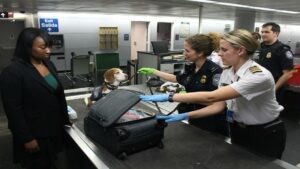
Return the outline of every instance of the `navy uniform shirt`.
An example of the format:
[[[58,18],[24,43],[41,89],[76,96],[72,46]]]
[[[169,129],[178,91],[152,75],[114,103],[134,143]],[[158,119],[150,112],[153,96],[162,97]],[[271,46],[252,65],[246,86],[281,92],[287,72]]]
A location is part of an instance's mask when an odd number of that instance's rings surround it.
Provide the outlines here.
[[[195,63],[194,63],[190,65],[185,65],[185,69],[183,73],[177,75],[176,78],[178,83],[184,86],[187,92],[208,91],[212,91],[218,88],[218,83],[222,72],[222,68],[213,62],[207,59],[200,69],[196,72],[195,71],[196,67]]]
[[[284,44],[277,40],[274,44],[270,45],[261,44],[261,48],[260,50],[258,63],[267,69],[271,72],[276,83],[279,78],[280,78],[283,73],[281,72],[284,70],[292,70],[293,68],[293,54],[291,51],[289,46]]]
[[[196,67],[195,63],[189,65],[185,65],[185,69],[183,73],[177,75],[176,78],[178,83],[184,86],[187,92],[210,91],[212,91],[218,88],[219,81],[222,71],[221,67],[215,63],[207,59],[200,69],[196,73],[195,71]],[[224,135],[227,135],[225,120],[225,116],[223,114],[214,115],[202,118],[194,119],[189,119],[189,123],[197,126],[203,129],[211,131],[220,133]],[[178,107],[178,112],[181,113],[187,112],[203,108],[206,105],[196,104],[181,103]]]

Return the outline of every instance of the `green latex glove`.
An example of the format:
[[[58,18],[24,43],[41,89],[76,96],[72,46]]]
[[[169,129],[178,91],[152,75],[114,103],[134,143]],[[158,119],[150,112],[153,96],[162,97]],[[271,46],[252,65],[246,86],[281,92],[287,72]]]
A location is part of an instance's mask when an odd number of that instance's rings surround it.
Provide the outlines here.
[[[153,72],[157,69],[149,68],[140,68],[138,71],[138,73],[147,75],[151,75],[155,73]]]

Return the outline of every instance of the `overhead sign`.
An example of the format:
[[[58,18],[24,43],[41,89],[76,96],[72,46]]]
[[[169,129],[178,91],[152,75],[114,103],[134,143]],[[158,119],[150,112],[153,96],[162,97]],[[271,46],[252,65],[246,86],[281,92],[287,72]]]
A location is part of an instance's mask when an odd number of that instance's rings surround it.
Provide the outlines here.
[[[0,18],[8,18],[8,12],[0,12]]]
[[[40,28],[47,31],[48,32],[59,32],[59,30],[58,19],[54,18],[40,18],[39,22],[40,24]]]
[[[13,18],[13,12],[0,12],[0,18]]]

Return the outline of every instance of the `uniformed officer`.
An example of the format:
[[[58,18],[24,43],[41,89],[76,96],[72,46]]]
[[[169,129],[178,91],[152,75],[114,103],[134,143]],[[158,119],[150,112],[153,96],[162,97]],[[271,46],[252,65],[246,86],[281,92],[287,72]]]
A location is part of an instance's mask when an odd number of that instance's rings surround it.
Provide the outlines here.
[[[272,74],[274,78],[276,85],[276,96],[279,102],[281,103],[284,92],[286,87],[286,83],[289,78],[291,78],[292,75],[290,71],[293,69],[293,54],[290,49],[289,45],[284,44],[278,40],[278,36],[280,32],[280,27],[278,24],[271,22],[263,24],[262,29],[263,30],[261,30],[263,42],[261,43],[261,47],[259,57],[259,62],[257,62],[269,70]]]
[[[221,38],[219,54],[226,65],[231,65],[227,69],[223,70],[220,80],[219,89],[209,92],[197,92],[182,94],[177,94],[171,95],[167,94],[161,95],[141,95],[140,98],[145,101],[172,101],[192,103],[211,103],[210,105],[202,109],[179,114],[175,114],[168,116],[158,116],[157,118],[166,120],[166,122],[178,121],[191,118],[197,118],[204,117],[215,114],[222,111],[227,104],[227,119],[230,123],[231,139],[232,143],[241,145],[253,151],[267,156],[273,158],[280,158],[285,147],[286,133],[284,123],[279,120],[279,113],[283,110],[282,106],[277,103],[275,96],[275,83],[271,73],[266,69],[250,59],[259,45],[256,40],[252,37],[251,33],[245,30],[239,29],[226,34]]]
[[[191,64],[186,64],[183,72],[177,75],[166,73],[155,69],[149,68],[141,68],[138,72],[142,74],[153,74],[162,78],[168,81],[177,82],[185,87],[186,92],[205,91],[212,91],[218,88],[218,84],[222,68],[213,62],[206,58],[219,46],[220,37],[215,34],[206,35],[202,34],[197,34],[186,39],[184,43],[184,55],[186,60],[192,62]],[[226,122],[225,113],[213,116],[201,119],[193,119],[188,122],[193,125],[194,125],[206,130],[220,133],[227,136],[227,128]],[[195,110],[202,108],[206,106],[206,104],[185,103],[181,103],[177,109],[179,113],[183,113]]]

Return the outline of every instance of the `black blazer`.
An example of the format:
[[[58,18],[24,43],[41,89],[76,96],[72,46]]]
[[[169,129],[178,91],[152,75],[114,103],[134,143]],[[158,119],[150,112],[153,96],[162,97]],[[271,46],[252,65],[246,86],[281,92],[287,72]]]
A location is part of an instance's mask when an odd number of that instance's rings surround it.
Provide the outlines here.
[[[0,77],[0,86],[4,109],[8,119],[8,126],[17,142],[22,144],[35,139],[53,137],[57,136],[57,131],[63,128],[65,124],[69,125],[70,123],[68,117],[66,100],[62,86],[57,77],[54,65],[49,61],[44,62],[52,74],[58,82],[58,86],[57,91],[50,87],[44,79],[34,67],[33,65],[24,61],[19,59],[11,63],[11,65],[4,69]]]

